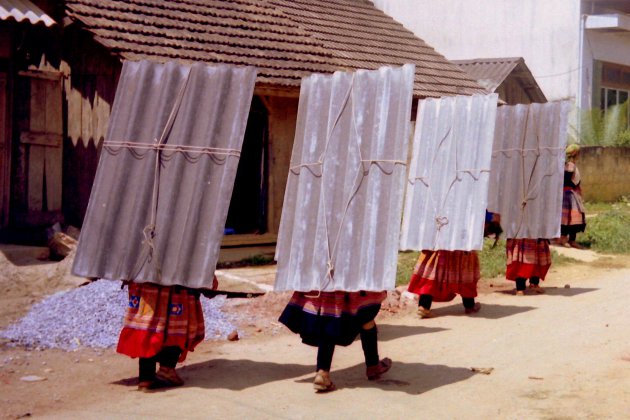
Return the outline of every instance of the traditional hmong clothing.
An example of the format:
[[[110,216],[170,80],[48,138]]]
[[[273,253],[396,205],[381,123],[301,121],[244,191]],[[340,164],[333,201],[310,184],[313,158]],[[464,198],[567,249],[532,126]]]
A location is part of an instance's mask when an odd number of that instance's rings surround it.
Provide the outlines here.
[[[509,238],[506,242],[507,263],[506,276],[507,280],[516,280],[520,278],[526,279],[531,278],[537,278],[544,279],[551,265],[551,256],[548,239],[517,239]]]
[[[565,236],[569,235],[571,241],[575,240],[576,233],[584,231],[586,226],[585,209],[583,203],[580,186],[581,182],[579,171],[576,165],[572,162],[567,162],[565,165],[564,177],[563,198],[561,225],[561,235]]]
[[[464,298],[473,298],[477,296],[477,284],[480,278],[480,271],[478,255],[475,251],[451,251],[440,250],[436,251],[422,251],[415,266],[408,288],[409,292],[421,295],[431,295],[433,301],[442,302],[449,302],[458,294]]]
[[[117,351],[130,357],[151,358],[159,354],[165,348],[178,348],[181,352],[178,358],[180,362],[184,361],[188,351],[192,351],[205,337],[205,327],[199,291],[179,286],[164,286],[148,283],[137,283],[129,282],[129,303],[122,330],[120,334]]]
[[[323,343],[346,346],[352,343],[361,331],[364,325],[375,319],[381,307],[381,303],[387,296],[386,292],[373,292],[365,291],[355,292],[336,291],[332,292],[295,292],[278,320],[285,325],[293,332],[300,335],[304,343],[313,346],[319,346]]]

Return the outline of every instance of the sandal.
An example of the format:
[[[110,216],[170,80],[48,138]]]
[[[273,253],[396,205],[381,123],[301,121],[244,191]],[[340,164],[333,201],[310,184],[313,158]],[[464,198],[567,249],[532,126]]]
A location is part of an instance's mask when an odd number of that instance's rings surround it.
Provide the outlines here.
[[[523,296],[525,295],[525,291],[523,290],[517,290],[515,293],[516,296]]]
[[[313,384],[314,389],[318,393],[323,393],[332,391],[336,389],[335,385],[330,379],[330,378],[318,372],[317,371]]]
[[[476,302],[472,308],[465,308],[465,314],[472,314],[476,313],[480,311],[481,305],[479,302]]]
[[[530,284],[529,287],[530,290],[537,294],[544,294],[545,292],[545,290],[541,287],[538,285]]]
[[[146,381],[140,381],[138,384],[137,390],[141,392],[149,392],[154,389],[156,388],[155,383],[156,382],[152,380],[148,380]]]
[[[388,358],[383,358],[385,359],[380,360],[378,364],[373,366],[368,366],[366,369],[366,373],[368,380],[374,380],[379,379],[382,374],[386,372],[391,368],[392,364],[392,360]]]
[[[160,366],[160,367],[156,374],[156,379],[163,383],[166,386],[180,386],[184,384],[183,379],[176,373],[175,368],[171,368]]]
[[[568,243],[568,247],[569,247],[581,250],[586,249],[583,246],[574,241],[572,241]]]
[[[433,313],[428,309],[425,308],[421,306],[419,306],[417,312],[418,316],[422,319],[427,318],[431,318],[433,317]]]

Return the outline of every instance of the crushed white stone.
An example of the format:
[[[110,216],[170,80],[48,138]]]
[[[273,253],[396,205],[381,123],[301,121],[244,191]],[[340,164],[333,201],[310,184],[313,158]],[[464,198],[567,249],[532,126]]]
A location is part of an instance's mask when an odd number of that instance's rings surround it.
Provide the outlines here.
[[[73,350],[80,347],[101,348],[110,348],[116,346],[128,300],[127,290],[120,287],[121,283],[116,281],[100,280],[78,288],[54,294],[35,304],[24,318],[0,332],[0,338],[8,340],[10,344],[37,349],[54,348]],[[220,310],[226,300],[226,296],[218,296],[212,299],[201,298],[205,321],[206,339],[226,338],[234,329],[233,318]]]

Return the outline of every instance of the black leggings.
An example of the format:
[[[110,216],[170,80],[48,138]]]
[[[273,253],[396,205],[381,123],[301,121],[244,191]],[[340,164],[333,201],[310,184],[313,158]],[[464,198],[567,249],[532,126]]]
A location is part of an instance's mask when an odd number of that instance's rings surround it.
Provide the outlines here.
[[[164,367],[175,368],[180,355],[182,351],[178,346],[169,346],[161,349],[158,354],[150,358],[139,358],[139,381],[151,381],[155,379],[156,367],[157,363]]]
[[[375,326],[370,329],[361,329],[360,334],[362,347],[364,354],[366,366],[373,366],[378,364],[379,360],[377,338],[377,328]],[[316,370],[330,371],[335,347],[335,344],[328,341],[324,341],[318,345],[317,362]]]
[[[432,302],[433,299],[431,295],[425,294],[421,294],[419,300],[419,306],[420,306],[428,310],[431,308]],[[470,298],[462,297],[462,302],[465,309],[470,309],[474,308],[475,304],[475,298]]]
[[[523,278],[516,278],[516,289],[519,291],[524,291],[526,288],[526,283],[527,279]],[[539,277],[530,277],[529,281],[531,285],[539,285],[540,280]]]

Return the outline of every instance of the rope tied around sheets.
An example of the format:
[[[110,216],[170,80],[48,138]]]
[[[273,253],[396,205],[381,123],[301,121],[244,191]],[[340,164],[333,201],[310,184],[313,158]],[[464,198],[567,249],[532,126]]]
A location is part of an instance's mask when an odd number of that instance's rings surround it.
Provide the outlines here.
[[[145,143],[130,141],[115,141],[111,140],[103,142],[103,147],[113,154],[117,154],[123,149],[128,149],[136,156],[143,157],[147,154],[139,151],[155,151],[161,153],[162,160],[169,160],[173,155],[178,153],[183,154],[187,160],[195,162],[203,155],[208,155],[225,157],[234,156],[240,159],[241,151],[236,149],[198,146],[188,145],[173,145],[159,142],[156,138],[153,143]]]
[[[155,150],[153,186],[152,192],[150,221],[142,230],[144,238],[139,258],[130,280],[134,280],[146,263],[154,262],[156,273],[155,272],[157,283],[161,278],[161,267],[159,253],[155,243],[157,210],[159,198],[159,181],[161,169],[161,155],[168,145],[164,144],[171,130],[180,107],[191,75],[191,69],[189,69],[183,84],[180,89],[166,123],[159,138],[156,138],[153,144],[148,144],[136,143],[145,146],[152,146],[150,150]]]
[[[326,272],[315,295],[308,295],[306,296],[316,298],[320,296],[322,291],[326,289],[330,283],[334,281],[335,267],[333,260],[341,235],[342,229],[352,201],[358,192],[361,182],[362,177],[366,175],[365,163],[372,165],[382,163],[407,166],[407,162],[399,159],[380,159],[364,158],[361,152],[361,137],[356,122],[355,101],[351,100],[354,90],[354,82],[355,74],[353,74],[350,83],[350,85],[344,97],[342,105],[334,120],[327,134],[324,149],[317,160],[313,162],[291,165],[289,169],[292,174],[299,175],[301,168],[308,168],[317,178],[322,178],[324,174],[324,162],[333,133],[339,122],[343,113],[350,103],[351,109],[351,123],[354,130],[354,140],[356,144],[356,149],[359,156],[358,163],[357,174],[350,193],[344,206],[339,224],[339,228],[331,245],[330,231],[327,218],[326,219],[327,209],[325,195],[322,193],[322,203],[324,218],[324,227],[326,238],[327,251]],[[316,174],[310,169],[314,167],[320,167],[320,173]],[[390,176],[394,171],[387,172],[381,168],[382,172]]]

